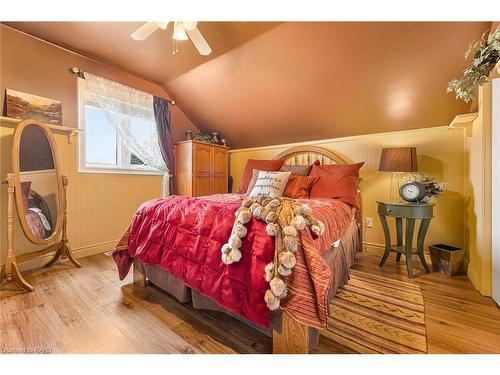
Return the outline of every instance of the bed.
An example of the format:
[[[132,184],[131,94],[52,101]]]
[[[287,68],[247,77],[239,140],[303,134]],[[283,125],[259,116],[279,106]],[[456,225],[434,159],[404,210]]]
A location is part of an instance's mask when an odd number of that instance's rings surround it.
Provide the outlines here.
[[[301,234],[301,247],[294,272],[286,281],[290,291],[280,310],[270,311],[263,302],[262,293],[266,285],[262,276],[264,264],[269,261],[274,248],[273,241],[265,231],[265,225],[256,221],[248,224],[249,232],[242,247],[243,261],[235,265],[225,265],[220,262],[220,246],[230,233],[234,214],[245,196],[240,194],[225,194],[213,196],[191,198],[174,196],[147,202],[139,208],[129,229],[117,246],[113,254],[122,280],[133,265],[133,279],[136,286],[143,287],[151,283],[167,292],[183,303],[191,302],[195,308],[224,311],[273,337],[273,353],[309,353],[318,342],[319,332],[327,324],[329,303],[339,288],[348,281],[348,271],[362,245],[361,231],[361,207],[356,209],[338,200],[303,200],[326,225],[326,235],[316,238],[307,231]],[[274,160],[282,159],[286,165],[306,165],[318,160],[323,164],[349,164],[339,154],[323,148],[312,146],[302,146],[289,149],[276,156]]]

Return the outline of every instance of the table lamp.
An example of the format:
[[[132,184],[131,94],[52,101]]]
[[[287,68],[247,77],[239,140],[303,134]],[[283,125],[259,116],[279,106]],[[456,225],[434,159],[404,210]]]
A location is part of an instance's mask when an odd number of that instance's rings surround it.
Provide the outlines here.
[[[382,150],[379,167],[379,171],[388,172],[392,172],[390,195],[390,200],[395,200],[399,194],[398,192],[399,188],[399,179],[397,174],[405,172],[408,173],[417,172],[417,156],[415,147],[398,147],[394,148],[383,148]]]

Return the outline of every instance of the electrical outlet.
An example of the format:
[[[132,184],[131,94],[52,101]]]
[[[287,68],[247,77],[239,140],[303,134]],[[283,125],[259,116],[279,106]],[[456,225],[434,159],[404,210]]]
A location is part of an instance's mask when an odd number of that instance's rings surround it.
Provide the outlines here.
[[[365,220],[366,227],[371,228],[373,228],[373,218],[371,217],[366,217]]]

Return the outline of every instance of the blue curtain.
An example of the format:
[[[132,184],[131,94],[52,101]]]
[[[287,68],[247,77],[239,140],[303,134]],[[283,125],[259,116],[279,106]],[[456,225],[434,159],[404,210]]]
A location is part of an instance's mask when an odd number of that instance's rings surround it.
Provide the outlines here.
[[[175,175],[175,158],[172,139],[171,124],[171,119],[169,107],[169,102],[165,99],[154,96],[154,114],[157,128],[158,140],[163,158],[170,173],[169,186],[170,190],[170,194],[176,194]]]

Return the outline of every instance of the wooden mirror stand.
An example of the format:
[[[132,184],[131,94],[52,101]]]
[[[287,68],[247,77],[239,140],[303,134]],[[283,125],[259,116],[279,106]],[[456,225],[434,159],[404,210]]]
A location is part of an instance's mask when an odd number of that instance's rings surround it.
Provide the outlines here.
[[[68,177],[60,172],[60,164],[54,137],[46,126],[35,120],[26,120],[21,122],[15,130],[12,150],[13,166],[13,173],[9,173],[3,183],[7,184],[8,195],[7,208],[7,258],[0,272],[0,283],[14,281],[26,291],[33,291],[34,289],[26,280],[20,272],[19,264],[55,252],[54,256],[44,267],[48,267],[57,262],[60,258],[69,260],[75,267],[80,268],[81,264],[74,258],[68,242],[67,231],[67,200],[66,196],[68,183]],[[38,237],[31,230],[26,220],[27,204],[23,204],[23,196],[28,199],[24,194],[29,194],[33,192],[23,192],[21,176],[23,170],[20,166],[19,153],[21,146],[21,136],[25,128],[37,126],[47,137],[46,144],[50,144],[50,149],[52,160],[49,156],[51,172],[55,177],[56,184],[55,191],[57,198],[57,207],[54,211],[55,221],[51,226],[46,216],[45,219],[49,226],[46,230],[52,230],[47,235]],[[16,256],[14,249],[14,206],[15,204],[20,225],[27,239],[31,242],[38,245],[49,245],[42,249],[24,253]],[[36,154],[34,160],[40,159]],[[28,191],[31,185],[31,181],[29,181]],[[61,240],[57,239],[61,233]],[[33,161],[33,152],[30,156]],[[37,172],[36,167],[32,171]]]

